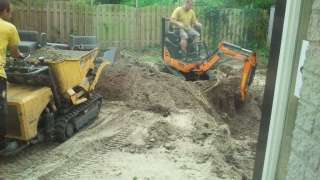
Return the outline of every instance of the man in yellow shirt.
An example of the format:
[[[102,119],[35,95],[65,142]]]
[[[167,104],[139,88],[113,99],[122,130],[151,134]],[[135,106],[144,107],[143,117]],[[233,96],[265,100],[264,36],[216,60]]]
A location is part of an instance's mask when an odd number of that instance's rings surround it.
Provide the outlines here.
[[[180,36],[181,40],[180,44],[181,48],[184,53],[187,53],[187,45],[188,47],[187,41],[189,37],[195,37],[195,40],[198,41],[200,40],[200,33],[202,25],[198,22],[195,12],[192,10],[193,4],[192,0],[185,0],[185,2],[184,6],[176,8],[171,16],[171,18],[170,22],[179,27],[180,29]]]
[[[3,139],[6,134],[7,110],[7,83],[5,69],[4,70],[6,63],[6,52],[8,47],[10,50],[11,55],[16,58],[22,58],[23,54],[18,50],[18,45],[20,42],[20,40],[16,27],[12,24],[8,22],[11,17],[11,11],[10,0],[0,0],[0,142],[2,142],[1,139]]]

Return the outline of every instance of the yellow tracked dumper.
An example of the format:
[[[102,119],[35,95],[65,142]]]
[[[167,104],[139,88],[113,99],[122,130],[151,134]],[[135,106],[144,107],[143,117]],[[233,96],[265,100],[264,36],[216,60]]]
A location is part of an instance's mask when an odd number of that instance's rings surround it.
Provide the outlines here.
[[[56,51],[59,56],[48,58],[44,52],[42,57],[34,57],[32,55],[23,60],[9,60],[6,69],[9,83],[8,88],[8,119],[6,125],[7,134],[5,140],[1,143],[4,148],[0,150],[0,154],[5,155],[14,154],[28,145],[36,143],[40,141],[47,141],[54,140],[62,142],[73,136],[77,132],[88,125],[98,116],[102,102],[102,97],[94,92],[95,86],[101,74],[111,62],[98,58],[98,49],[87,51],[73,51],[69,50],[49,49],[51,53]]]

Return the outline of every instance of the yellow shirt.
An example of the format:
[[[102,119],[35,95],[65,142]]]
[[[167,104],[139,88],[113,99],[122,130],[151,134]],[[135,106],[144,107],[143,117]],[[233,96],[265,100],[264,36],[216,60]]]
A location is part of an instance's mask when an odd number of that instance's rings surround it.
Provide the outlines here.
[[[7,47],[16,46],[20,43],[20,40],[16,27],[12,24],[0,18],[0,77],[6,78],[5,68],[6,62],[6,53]]]
[[[192,9],[188,11],[185,10],[184,7],[179,7],[175,9],[171,17],[172,18],[184,24],[185,27],[191,27],[196,24],[197,19],[195,13]]]

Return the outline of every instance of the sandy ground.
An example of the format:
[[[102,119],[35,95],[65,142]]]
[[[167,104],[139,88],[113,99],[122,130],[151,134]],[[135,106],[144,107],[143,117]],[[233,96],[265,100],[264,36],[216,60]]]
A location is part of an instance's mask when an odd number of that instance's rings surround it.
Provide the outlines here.
[[[154,180],[171,179],[175,180],[196,179],[212,180],[227,179],[234,180],[250,178],[252,174],[255,155],[255,148],[261,111],[260,109],[264,84],[264,70],[259,70],[251,89],[250,96],[246,104],[240,109],[234,108],[234,86],[235,73],[221,69],[216,76],[222,79],[222,84],[217,85],[218,78],[204,82],[187,82],[168,74],[161,72],[162,67],[151,63],[145,63],[131,57],[124,57],[110,69],[99,83],[98,90],[105,99],[99,118],[90,126],[63,144],[51,143],[38,144],[30,147],[13,157],[0,157],[0,179],[85,179]],[[226,69],[230,66],[235,70],[236,65],[229,64]],[[223,103],[216,103],[223,99]]]

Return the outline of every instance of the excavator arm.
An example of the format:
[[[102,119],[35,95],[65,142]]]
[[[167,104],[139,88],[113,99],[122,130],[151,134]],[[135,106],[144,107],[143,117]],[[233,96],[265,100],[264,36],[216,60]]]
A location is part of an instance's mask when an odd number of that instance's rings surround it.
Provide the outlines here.
[[[213,69],[216,65],[226,57],[241,61],[243,62],[242,75],[240,85],[240,101],[244,102],[248,94],[248,88],[252,81],[254,76],[257,62],[256,61],[256,54],[252,51],[242,48],[239,46],[226,42],[221,42],[217,50],[205,61],[201,63],[185,63],[177,59],[172,58],[167,48],[164,48],[163,55],[163,59],[166,64],[172,67],[178,71],[185,74],[193,72],[199,76],[206,74],[209,70]]]
[[[248,88],[251,83],[253,79],[256,67],[257,62],[256,61],[256,53],[233,44],[225,42],[221,42],[223,43],[220,43],[219,47],[216,51],[208,60],[208,61],[201,64],[197,70],[198,74],[206,73],[208,71],[214,67],[217,63],[223,59],[223,57],[226,57],[241,61],[244,63],[242,71],[242,76],[240,84],[240,101],[244,101],[247,96],[248,92]]]

